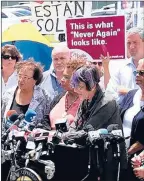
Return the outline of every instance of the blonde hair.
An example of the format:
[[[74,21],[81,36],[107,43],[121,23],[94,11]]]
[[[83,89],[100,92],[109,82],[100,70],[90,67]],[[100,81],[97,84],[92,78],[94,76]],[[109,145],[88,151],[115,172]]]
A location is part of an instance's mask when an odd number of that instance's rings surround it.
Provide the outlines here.
[[[66,64],[66,68],[68,68],[72,70],[73,71],[74,71],[80,67],[84,66],[84,64],[85,66],[87,61],[83,58],[75,58],[71,57],[71,58]]]

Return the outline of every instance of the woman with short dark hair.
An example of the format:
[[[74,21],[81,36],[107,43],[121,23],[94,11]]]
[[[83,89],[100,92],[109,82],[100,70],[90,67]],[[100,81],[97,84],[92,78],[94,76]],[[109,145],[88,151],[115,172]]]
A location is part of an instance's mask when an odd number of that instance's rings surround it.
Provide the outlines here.
[[[94,130],[97,130],[103,128],[107,129],[108,125],[114,126],[111,124],[117,124],[119,128],[117,128],[122,130],[122,122],[120,116],[119,108],[115,100],[109,95],[105,93],[103,93],[99,85],[100,79],[99,72],[95,67],[87,66],[83,66],[75,71],[72,77],[71,81],[71,85],[82,100],[83,100],[78,110],[76,117],[75,126],[73,123],[73,128],[70,129],[69,132],[64,135],[65,137],[70,134],[76,132],[83,130],[87,132]],[[115,175],[117,167],[115,162],[114,161],[112,152],[110,151],[107,157],[108,161],[107,163],[108,163],[105,169],[105,173],[107,179],[110,180],[115,180]],[[121,155],[120,159],[121,165],[121,170],[126,169],[127,165],[127,164],[125,144],[124,142],[120,144],[120,149]]]
[[[16,67],[18,74],[18,86],[10,89],[5,93],[2,99],[2,118],[5,118],[8,111],[10,110],[14,110],[19,114],[23,113],[24,115],[29,108],[34,110],[37,114],[35,119],[34,120],[41,123],[44,118],[44,116],[49,110],[50,99],[46,93],[39,85],[42,79],[43,68],[40,63],[38,63],[30,59],[28,59],[30,60],[18,62]]]
[[[110,124],[115,124],[117,123],[122,129],[122,124],[119,112],[118,106],[111,96],[103,93],[99,85],[100,79],[99,72],[97,68],[89,66],[85,66],[80,68],[74,73],[72,77],[71,84],[75,91],[83,101],[79,109],[77,116],[77,124],[76,129],[83,129],[86,125],[90,124],[95,128],[93,129],[106,128]]]
[[[15,70],[16,63],[20,61],[21,61],[22,57],[22,56],[18,50],[14,45],[10,45],[8,44],[4,46],[3,45],[1,54],[2,62],[2,67],[1,65],[2,71],[2,96],[6,90],[14,86],[16,87],[17,85],[17,74]]]

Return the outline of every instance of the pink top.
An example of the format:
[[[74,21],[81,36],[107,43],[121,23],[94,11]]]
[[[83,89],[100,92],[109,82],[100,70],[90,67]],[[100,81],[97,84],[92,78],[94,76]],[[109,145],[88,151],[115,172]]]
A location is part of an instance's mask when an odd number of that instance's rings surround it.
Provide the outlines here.
[[[80,104],[80,99],[78,98],[71,106],[68,110],[66,114],[65,107],[65,105],[66,93],[55,106],[51,111],[49,115],[50,119],[51,127],[53,129],[55,129],[55,123],[57,119],[66,118],[67,118],[67,122],[68,120],[69,125],[73,122],[78,109]]]

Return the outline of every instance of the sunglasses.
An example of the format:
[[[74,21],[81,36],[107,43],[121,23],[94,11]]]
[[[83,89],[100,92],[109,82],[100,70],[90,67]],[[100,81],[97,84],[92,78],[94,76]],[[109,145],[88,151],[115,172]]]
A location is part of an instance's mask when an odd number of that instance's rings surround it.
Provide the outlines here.
[[[11,57],[12,60],[16,60],[17,58],[17,56],[4,55],[2,55],[2,58],[6,60],[6,59],[10,59]]]
[[[138,70],[133,72],[136,77],[137,73],[138,75],[143,76],[144,76],[144,70]]]
[[[92,62],[93,66],[94,65],[102,66],[102,62]]]

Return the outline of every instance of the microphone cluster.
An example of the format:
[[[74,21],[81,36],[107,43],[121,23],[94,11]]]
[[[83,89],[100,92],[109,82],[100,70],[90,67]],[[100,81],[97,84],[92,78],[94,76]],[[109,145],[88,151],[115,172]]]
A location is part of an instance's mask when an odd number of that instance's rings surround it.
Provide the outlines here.
[[[89,142],[93,145],[97,144],[99,145],[101,143],[106,142],[110,142],[111,144],[120,143],[124,141],[125,140],[123,136],[122,135],[122,131],[120,130],[114,130],[110,132],[109,133],[107,129],[100,129],[96,131],[92,131],[88,132],[88,138]]]
[[[27,130],[29,129],[30,125],[33,121],[34,117],[36,116],[36,112],[34,110],[30,109],[28,109],[25,115],[23,114],[18,115],[18,113],[14,110],[9,110],[6,115],[5,128],[6,131],[3,133],[2,137],[2,141],[6,141],[5,140],[7,136],[10,132],[12,130],[18,130],[20,127],[21,131],[22,129]]]

